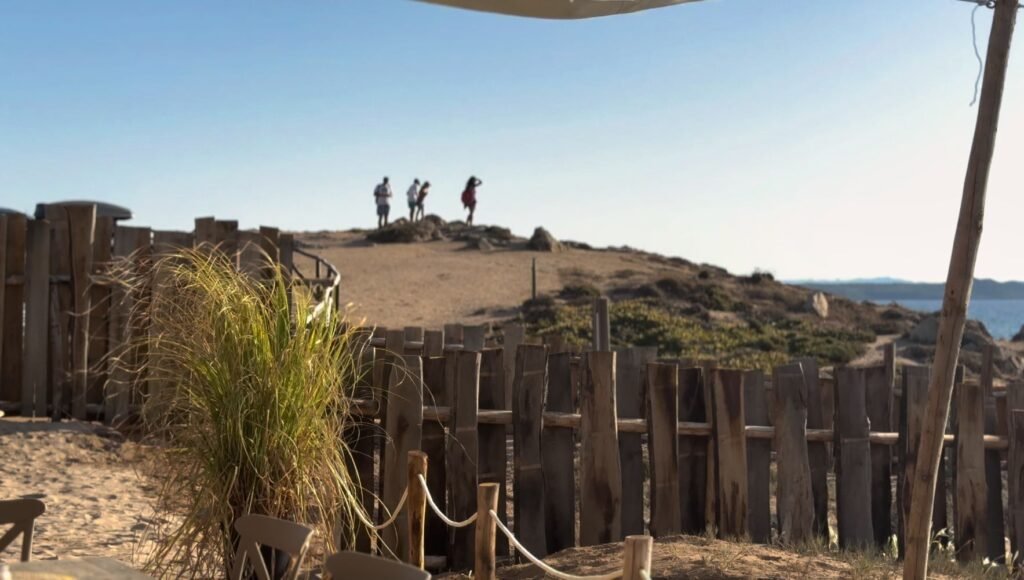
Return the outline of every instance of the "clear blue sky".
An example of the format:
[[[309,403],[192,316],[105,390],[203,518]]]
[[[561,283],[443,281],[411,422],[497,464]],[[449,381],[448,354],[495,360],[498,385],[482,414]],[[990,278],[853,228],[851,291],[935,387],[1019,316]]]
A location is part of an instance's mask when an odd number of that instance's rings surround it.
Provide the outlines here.
[[[459,190],[471,172],[483,178],[477,221],[503,224],[524,235],[543,224],[558,236],[601,244],[625,244],[748,272],[760,266],[786,278],[829,278],[887,275],[920,280],[944,280],[976,110],[968,107],[977,66],[970,45],[970,4],[953,0],[858,1],[786,0],[714,0],[620,17],[576,22],[537,21],[466,12],[404,0],[204,1],[0,0],[0,205],[30,210],[36,202],[72,198],[102,199],[132,207],[139,223],[170,229],[190,229],[196,215],[307,230],[368,226],[374,222],[372,187],[386,173],[401,192],[415,176],[435,183],[427,208],[449,219],[461,217]],[[1024,68],[1019,39],[1011,63],[977,275],[1001,279],[1024,278]],[[981,9],[978,20],[983,52],[992,12]]]

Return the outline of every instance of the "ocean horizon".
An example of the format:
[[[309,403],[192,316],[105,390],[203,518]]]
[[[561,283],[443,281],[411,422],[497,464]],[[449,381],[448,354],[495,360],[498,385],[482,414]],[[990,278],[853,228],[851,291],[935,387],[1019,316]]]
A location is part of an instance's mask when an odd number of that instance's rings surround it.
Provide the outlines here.
[[[994,338],[1008,340],[1014,336],[1024,325],[1024,299],[975,299],[970,302],[968,310],[968,318],[980,321]],[[940,310],[942,301],[937,299],[910,299],[892,300],[878,299],[872,301],[879,304],[895,303],[910,309],[923,312],[936,312]]]

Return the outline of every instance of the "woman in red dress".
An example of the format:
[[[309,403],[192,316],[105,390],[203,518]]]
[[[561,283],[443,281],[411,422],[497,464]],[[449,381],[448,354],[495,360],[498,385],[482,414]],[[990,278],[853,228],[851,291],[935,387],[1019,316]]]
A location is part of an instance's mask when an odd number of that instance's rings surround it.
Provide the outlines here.
[[[472,225],[475,210],[477,202],[476,195],[476,188],[482,184],[482,181],[475,176],[471,176],[468,181],[462,195],[461,199],[465,209],[469,210],[467,221],[467,225]]]

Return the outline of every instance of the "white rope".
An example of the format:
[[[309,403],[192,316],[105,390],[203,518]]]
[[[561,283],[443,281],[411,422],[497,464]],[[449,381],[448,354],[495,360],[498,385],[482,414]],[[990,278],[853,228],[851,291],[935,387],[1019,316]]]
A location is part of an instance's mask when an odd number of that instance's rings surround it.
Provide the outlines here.
[[[460,522],[449,519],[438,507],[435,503],[428,488],[426,480],[422,474],[417,474],[420,482],[424,490],[427,501],[430,506],[436,515],[450,527],[459,528],[465,527],[475,522],[478,514],[475,513],[467,519]]]
[[[641,580],[651,580],[651,577],[649,571],[645,570],[641,570],[640,572],[640,576]]]
[[[984,5],[979,2],[972,11],[971,16],[971,27],[973,47],[978,64],[978,70],[976,80],[974,86],[974,94],[971,102],[969,106],[973,107],[977,101],[979,91],[979,87],[982,79],[984,64],[979,51],[977,43],[975,20],[975,14],[979,8],[980,8]]]
[[[407,499],[408,489],[406,487],[396,507],[387,521],[379,525],[370,525],[375,530],[382,530],[394,523],[401,511]]]
[[[528,560],[550,576],[563,580],[614,580],[622,577],[622,571],[617,571],[603,575],[595,576],[581,576],[564,573],[553,568],[532,554],[519,542],[508,528],[502,523],[494,510],[489,510],[489,513],[495,522],[497,526],[508,539],[511,544]]]

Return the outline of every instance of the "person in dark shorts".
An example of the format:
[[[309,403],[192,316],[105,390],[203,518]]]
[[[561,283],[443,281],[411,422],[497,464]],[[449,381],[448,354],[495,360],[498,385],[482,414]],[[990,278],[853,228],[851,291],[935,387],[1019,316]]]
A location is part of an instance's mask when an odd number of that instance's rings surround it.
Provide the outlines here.
[[[409,221],[415,221],[415,214],[418,201],[420,182],[417,177],[407,191],[407,202],[410,214]]]
[[[376,205],[378,221],[378,228],[382,228],[388,224],[388,218],[390,210],[390,200],[392,193],[389,182],[389,178],[385,176],[382,182],[375,187],[374,194]]]
[[[482,185],[482,181],[475,176],[471,176],[467,182],[466,186],[462,194],[461,199],[465,209],[468,209],[469,213],[467,219],[467,224],[472,226],[476,205],[477,205],[476,190],[478,186]]]
[[[424,203],[425,199],[429,193],[430,183],[429,181],[425,181],[419,191],[417,199],[415,218],[421,220],[424,218],[425,212],[425,208]]]

